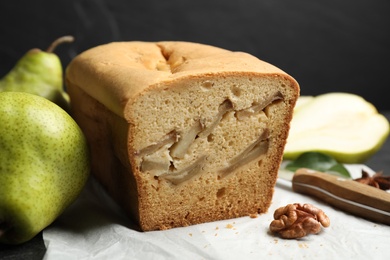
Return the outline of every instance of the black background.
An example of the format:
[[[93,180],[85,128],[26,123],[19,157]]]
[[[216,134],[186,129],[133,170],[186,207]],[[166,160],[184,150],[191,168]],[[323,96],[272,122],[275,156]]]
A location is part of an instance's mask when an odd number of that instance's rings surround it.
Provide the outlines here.
[[[248,52],[279,67],[297,79],[301,86],[301,95],[315,95],[327,92],[340,91],[354,93],[362,96],[372,103],[380,110],[390,110],[390,103],[386,94],[390,85],[388,75],[390,55],[390,1],[386,0],[244,0],[196,0],[74,0],[13,0],[0,2],[0,76],[6,74],[26,51],[34,47],[45,49],[55,38],[65,35],[73,35],[77,40],[73,43],[60,46],[56,52],[60,57],[65,67],[73,57],[82,51],[97,45],[113,41],[123,41],[140,40],[146,41],[177,40],[191,41],[209,44],[229,49]]]

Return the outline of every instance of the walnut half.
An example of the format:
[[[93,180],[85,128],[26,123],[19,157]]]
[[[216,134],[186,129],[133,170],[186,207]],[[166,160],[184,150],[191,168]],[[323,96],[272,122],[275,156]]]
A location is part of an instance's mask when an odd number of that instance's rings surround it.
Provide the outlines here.
[[[303,204],[295,203],[293,204],[288,204],[287,206],[278,208],[274,213],[274,219],[270,225],[270,231],[279,234],[279,236],[283,238],[290,239],[300,238],[310,234],[318,234],[321,230],[321,224],[323,227],[327,227],[330,225],[330,221],[326,214],[321,210],[310,204]]]

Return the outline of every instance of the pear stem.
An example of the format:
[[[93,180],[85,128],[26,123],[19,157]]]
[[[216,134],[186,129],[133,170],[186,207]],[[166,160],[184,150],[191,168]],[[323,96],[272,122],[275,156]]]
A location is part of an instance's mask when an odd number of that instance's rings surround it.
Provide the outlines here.
[[[69,35],[67,36],[63,36],[57,39],[53,42],[51,44],[47,49],[46,52],[53,53],[57,46],[63,43],[69,43],[74,41],[74,37]]]

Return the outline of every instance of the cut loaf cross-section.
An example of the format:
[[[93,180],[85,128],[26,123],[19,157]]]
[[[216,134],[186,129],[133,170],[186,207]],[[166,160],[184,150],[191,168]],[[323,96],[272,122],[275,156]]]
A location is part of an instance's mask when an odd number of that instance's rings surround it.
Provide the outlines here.
[[[206,45],[184,42],[115,42],[90,49],[76,57],[67,68],[66,82],[71,101],[73,115],[87,136],[91,148],[93,173],[110,194],[139,224],[143,231],[165,229],[262,213],[268,210],[288,133],[293,109],[299,94],[299,86],[293,78],[277,68],[246,53],[230,51]]]

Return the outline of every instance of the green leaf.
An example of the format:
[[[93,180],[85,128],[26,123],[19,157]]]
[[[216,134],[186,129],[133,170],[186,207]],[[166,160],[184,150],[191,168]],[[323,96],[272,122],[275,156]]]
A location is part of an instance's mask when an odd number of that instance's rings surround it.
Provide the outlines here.
[[[316,152],[307,152],[302,154],[295,160],[291,162],[286,165],[286,169],[294,172],[300,168],[306,168],[319,171],[342,176],[345,177],[350,177],[350,173],[348,171],[343,165],[339,163],[332,157],[328,155],[322,153]]]
[[[329,173],[342,176],[347,178],[351,178],[351,176],[349,172],[344,166],[343,164],[337,163],[326,171],[328,173]]]

